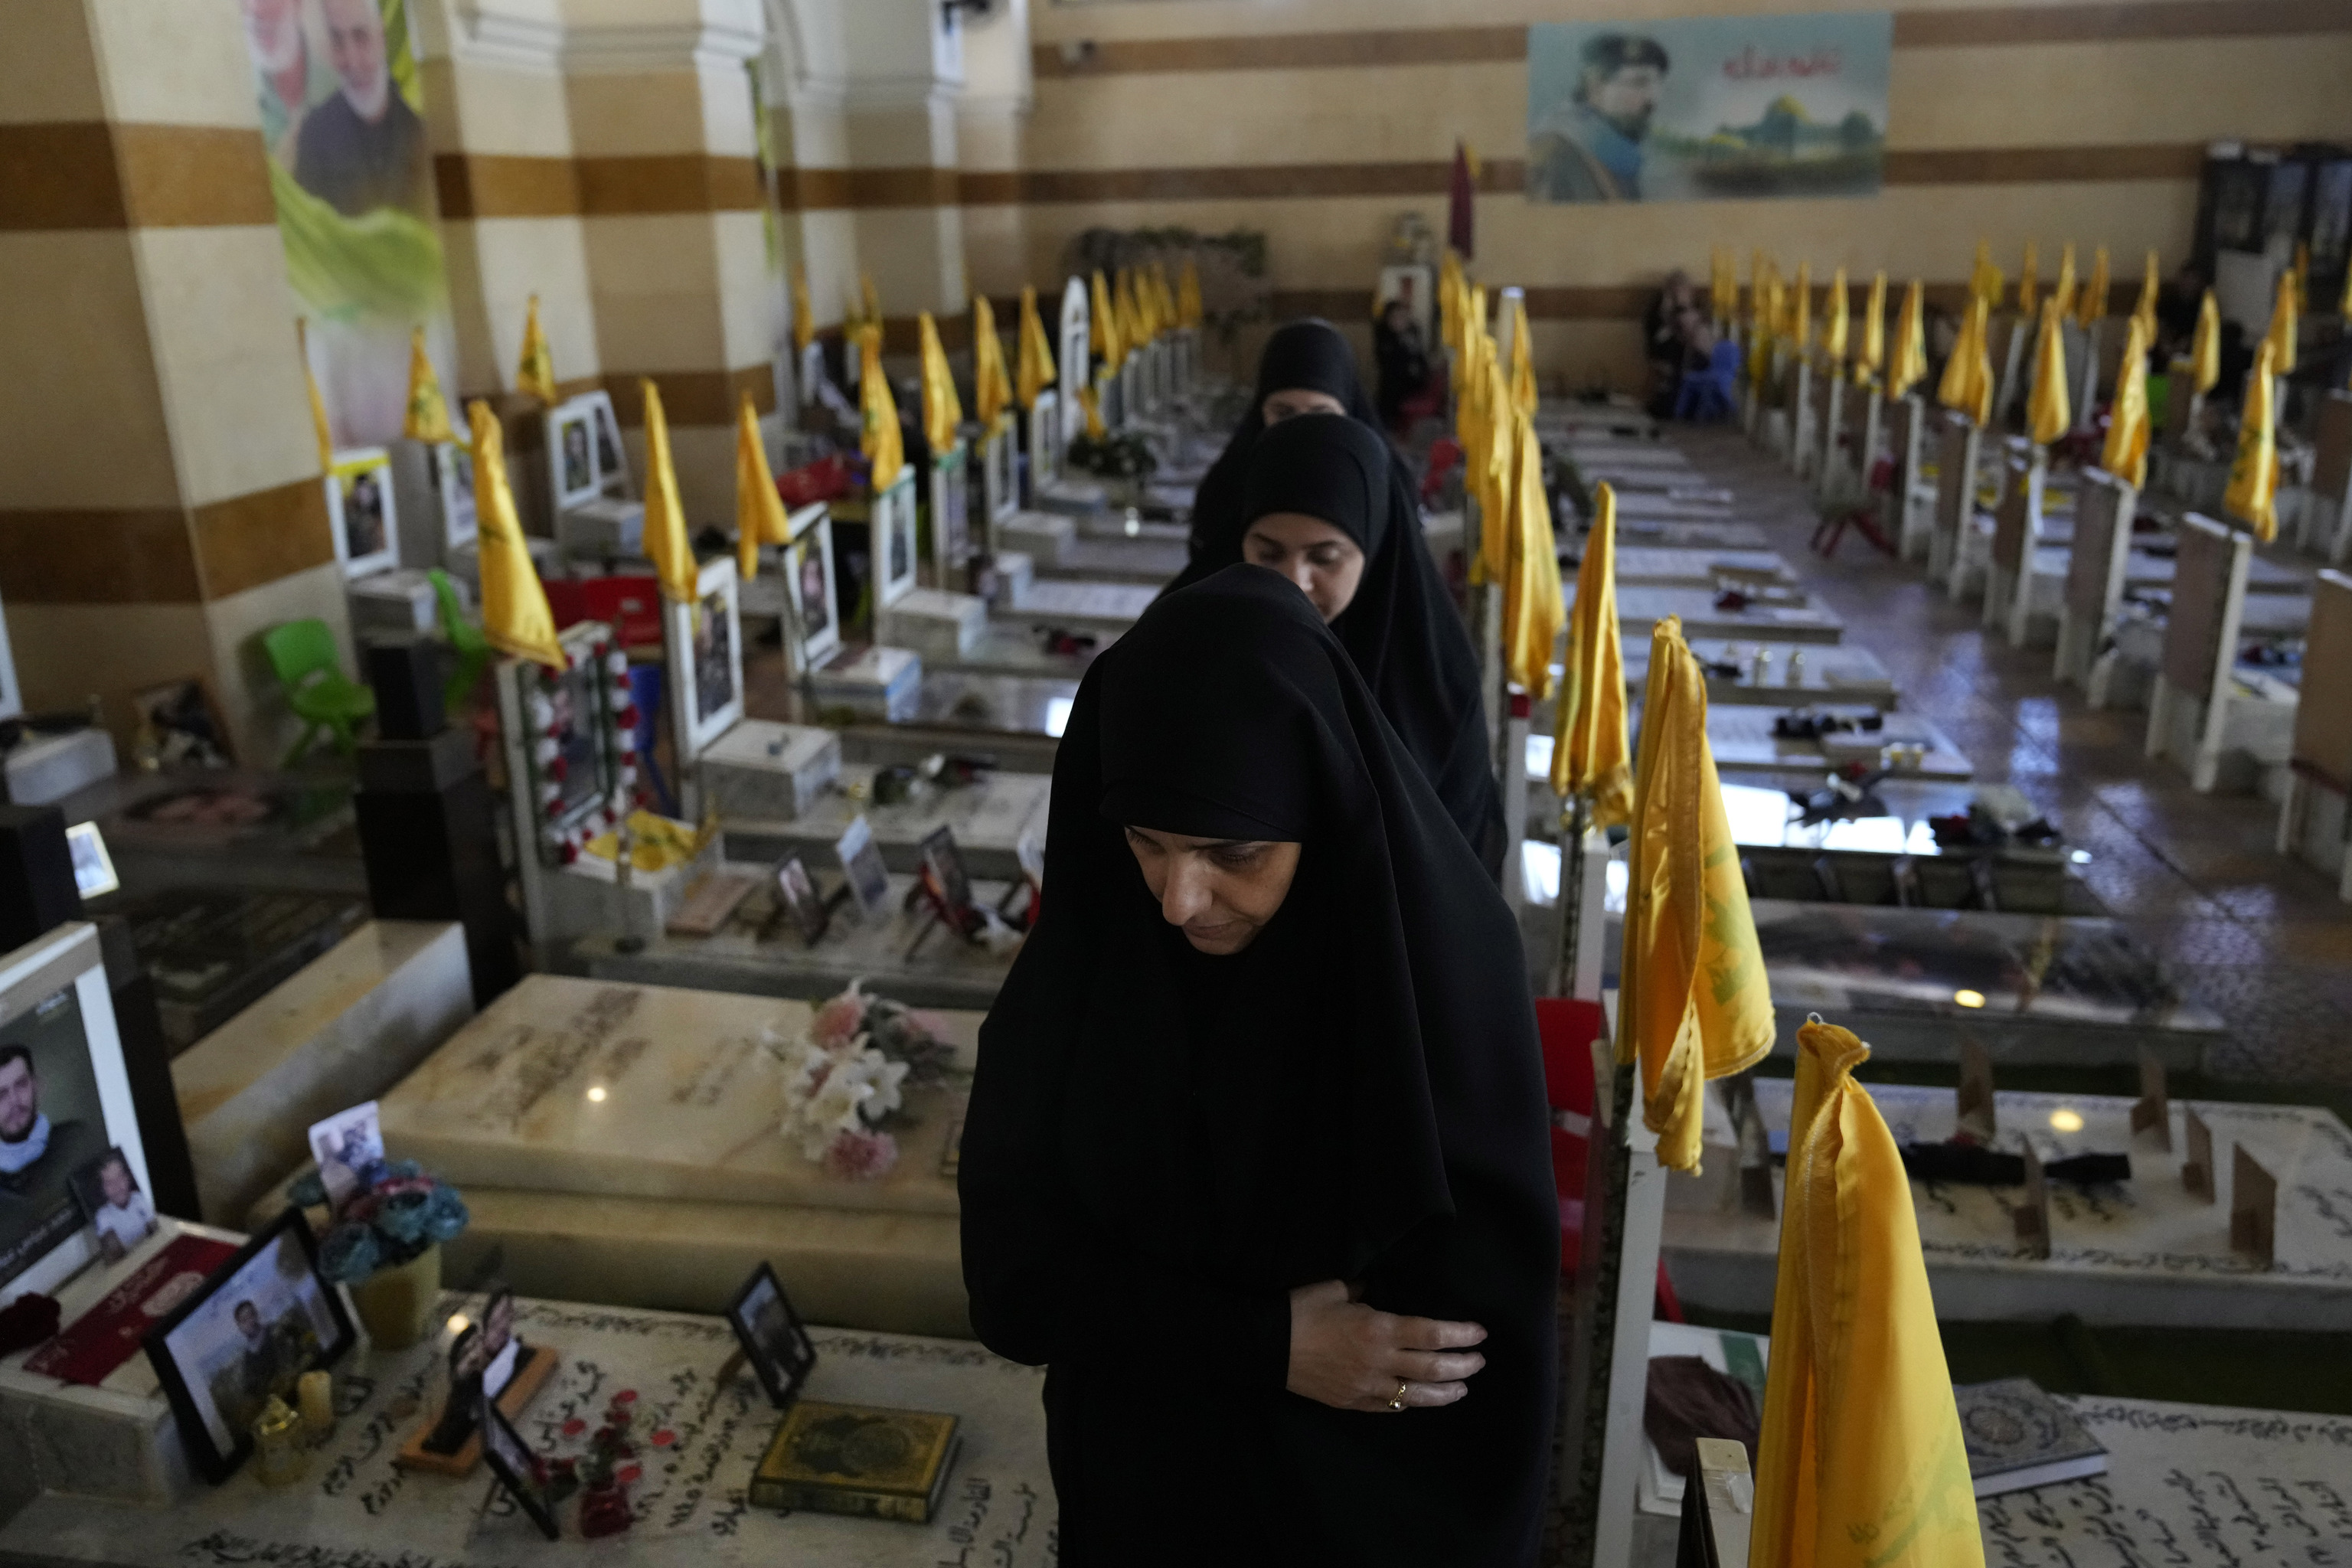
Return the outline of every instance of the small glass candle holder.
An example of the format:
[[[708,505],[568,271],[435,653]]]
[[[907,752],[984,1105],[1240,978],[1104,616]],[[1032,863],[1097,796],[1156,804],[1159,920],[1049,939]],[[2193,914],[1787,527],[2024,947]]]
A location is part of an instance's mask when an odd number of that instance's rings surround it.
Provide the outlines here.
[[[277,1487],[291,1485],[300,1480],[307,1472],[310,1458],[303,1444],[304,1426],[301,1416],[280,1399],[273,1395],[251,1427],[255,1442],[254,1462],[257,1478],[263,1485]]]

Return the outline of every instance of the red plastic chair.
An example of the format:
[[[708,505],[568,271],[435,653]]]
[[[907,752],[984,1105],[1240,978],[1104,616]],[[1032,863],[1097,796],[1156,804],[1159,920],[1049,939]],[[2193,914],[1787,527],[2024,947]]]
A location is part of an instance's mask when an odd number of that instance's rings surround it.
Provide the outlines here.
[[[1580,1255],[1587,1156],[1595,1089],[1591,1044],[1601,1035],[1606,1020],[1598,1003],[1574,999],[1538,997],[1536,1005],[1548,1100],[1552,1112],[1551,1134],[1561,1234],[1561,1265],[1563,1279],[1572,1279]],[[1655,1314],[1662,1321],[1682,1322],[1684,1317],[1662,1258],[1658,1268]]]

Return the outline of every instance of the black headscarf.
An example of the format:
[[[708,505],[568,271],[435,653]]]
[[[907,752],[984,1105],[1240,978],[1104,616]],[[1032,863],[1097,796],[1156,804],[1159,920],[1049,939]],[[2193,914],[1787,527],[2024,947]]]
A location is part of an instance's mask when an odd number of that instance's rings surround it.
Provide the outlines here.
[[[1263,412],[1265,398],[1279,390],[1302,389],[1325,393],[1342,403],[1349,417],[1378,433],[1379,416],[1360,382],[1352,348],[1336,327],[1320,318],[1308,318],[1285,324],[1273,333],[1264,348],[1250,406],[1197,489],[1191,515],[1190,563],[1174,585],[1186,586],[1240,559],[1241,538],[1247,521],[1240,516],[1248,456],[1258,438],[1269,428]]]
[[[1354,598],[1331,625],[1386,717],[1491,876],[1499,879],[1506,837],[1504,808],[1490,759],[1475,652],[1423,538],[1418,513],[1383,437],[1351,420],[1312,415],[1295,417],[1267,429],[1255,445],[1244,476],[1242,518],[1230,561],[1216,562],[1217,570],[1242,559],[1241,540],[1249,523],[1275,512],[1296,512],[1324,520],[1348,534],[1367,558]]]
[[[1525,1567],[1535,1552],[1552,1436],[1558,1213],[1532,1007],[1515,921],[1339,644],[1297,589],[1257,569],[1234,569],[1158,602],[1085,676],[1055,764],[1044,910],[985,1024],[961,1152],[963,1261],[975,1329],[1000,1354],[1048,1366],[1049,1440],[1066,1564],[1193,1563],[1213,1543],[1221,1562]],[[1338,1411],[1286,1392],[1289,1289],[1346,1279],[1377,1309],[1484,1324],[1487,1362],[1456,1405],[1392,1416]],[[1249,948],[1231,958],[1200,955],[1164,920],[1123,839],[1123,823],[1207,837],[1282,837],[1303,845],[1288,898]]]

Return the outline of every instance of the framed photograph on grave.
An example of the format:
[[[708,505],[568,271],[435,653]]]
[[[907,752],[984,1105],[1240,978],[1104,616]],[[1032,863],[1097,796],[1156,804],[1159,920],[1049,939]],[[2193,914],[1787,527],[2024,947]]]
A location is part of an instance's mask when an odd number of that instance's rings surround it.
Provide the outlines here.
[[[332,536],[338,560],[347,578],[359,578],[398,566],[398,539],[390,454],[386,448],[374,447],[336,452],[325,482]]]
[[[835,844],[835,850],[853,899],[863,918],[870,921],[887,918],[889,894],[888,873],[866,816],[861,813]]]
[[[427,449],[429,466],[442,510],[444,551],[454,551],[477,541],[479,532],[475,494],[471,447],[461,442],[436,443]]]
[[[21,691],[16,673],[4,611],[0,611],[0,720],[16,717],[22,710]]]
[[[307,1142],[327,1194],[331,1211],[340,1213],[345,1201],[363,1186],[368,1171],[385,1161],[385,1150],[381,1128],[378,1102],[370,1100],[312,1124],[307,1131]]]
[[[561,1539],[556,1500],[537,1456],[494,1401],[484,1400],[480,1414],[481,1451],[501,1487],[549,1542]]]
[[[822,668],[843,646],[837,605],[834,538],[830,509],[822,502],[795,510],[790,520],[791,542],[784,553],[788,594],[798,618],[800,657],[793,671],[794,675]]]
[[[919,845],[920,873],[929,893],[938,899],[952,921],[972,909],[972,885],[950,828],[944,825],[928,835]]]
[[[772,869],[773,894],[778,914],[800,934],[805,945],[813,946],[823,937],[830,923],[831,909],[819,893],[812,874],[798,851],[785,855]]]
[[[70,825],[67,829],[68,847],[75,875],[78,893],[86,901],[117,891],[121,885],[97,821]]]
[[[295,1384],[303,1372],[331,1365],[355,1343],[356,1332],[340,1294],[319,1272],[316,1246],[302,1211],[289,1208],[191,1292],[147,1335],[145,1348],[180,1426],[191,1463],[206,1479],[219,1484],[254,1448],[253,1424],[272,1397],[291,1402]]]
[[[575,398],[550,410],[545,417],[551,491],[558,512],[595,498],[600,493],[595,465],[595,411],[586,398]]]
[[[156,1230],[158,1222],[152,1202],[132,1173],[127,1158],[120,1148],[111,1148],[73,1173],[70,1184],[79,1207],[96,1234],[100,1258],[109,1264],[121,1260]]]
[[[727,1316],[746,1359],[773,1405],[780,1409],[791,1405],[815,1363],[816,1353],[804,1324],[782,1289],[771,1265],[763,1260],[731,1301]]]
[[[871,515],[873,544],[877,559],[876,608],[887,608],[918,585],[918,523],[914,472],[910,466],[887,490],[874,497]]]
[[[665,642],[676,741],[680,768],[743,717],[744,702],[738,568],[732,556],[719,556],[701,564],[697,582],[697,600],[692,605],[663,602]]]
[[[997,426],[982,442],[980,480],[982,517],[992,525],[1018,509],[1016,415],[1009,411],[1000,416]]]
[[[95,926],[76,921],[0,957],[0,1138],[5,1141],[7,1159],[0,1163],[0,1304],[27,1291],[48,1294],[100,1255],[100,1244],[76,1196],[75,1180],[117,1152],[136,1192],[152,1190]]]
[[[969,458],[970,447],[961,439],[945,452],[934,455],[928,478],[928,498],[930,513],[935,584],[942,589],[953,589],[971,553]]]
[[[609,392],[598,391],[582,395],[571,403],[590,409],[594,486],[599,494],[628,500],[633,486],[627,451],[621,437],[614,409]]]
[[[1066,286],[1059,313],[1057,381],[1062,393],[1059,440],[1055,450],[1065,451],[1073,438],[1085,428],[1085,414],[1076,392],[1092,384],[1090,300],[1087,280],[1073,276]]]
[[[195,675],[132,692],[131,700],[136,725],[152,731],[157,743],[159,762],[164,766],[228,767],[236,761],[225,718],[205,677]]]
[[[636,786],[636,735],[626,719],[633,715],[626,658],[604,623],[583,620],[566,628],[558,637],[568,664],[561,673],[530,660],[505,659],[499,668],[499,710],[510,775],[524,786],[513,794],[519,830],[525,837],[536,837],[541,864],[555,868],[575,858],[582,847],[614,826],[616,810],[634,801]]]
[[[1033,504],[1039,490],[1057,480],[1061,472],[1062,426],[1059,395],[1053,388],[1041,390],[1029,414],[1027,451],[1029,499]]]

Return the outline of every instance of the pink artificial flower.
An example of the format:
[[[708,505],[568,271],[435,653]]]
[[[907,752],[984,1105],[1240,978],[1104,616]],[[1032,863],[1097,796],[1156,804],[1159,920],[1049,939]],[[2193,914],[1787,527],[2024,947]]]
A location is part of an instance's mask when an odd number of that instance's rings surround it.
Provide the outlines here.
[[[867,998],[853,989],[827,1001],[817,1009],[811,1026],[811,1037],[822,1047],[832,1050],[846,1046],[865,1026]]]
[[[895,1138],[886,1131],[844,1131],[837,1134],[826,1149],[824,1163],[828,1174],[849,1180],[876,1180],[886,1174],[894,1166],[899,1152]]]

